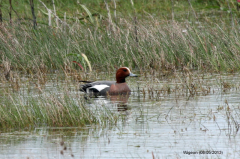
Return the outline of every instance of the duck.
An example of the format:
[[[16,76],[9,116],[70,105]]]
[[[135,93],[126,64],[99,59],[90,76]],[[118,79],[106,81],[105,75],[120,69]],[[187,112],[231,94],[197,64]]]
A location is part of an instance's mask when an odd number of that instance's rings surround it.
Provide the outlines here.
[[[131,91],[131,90],[127,84],[125,78],[130,77],[138,77],[137,75],[132,73],[128,67],[122,67],[118,69],[116,73],[116,81],[101,81],[89,82],[80,86],[80,91],[97,96],[116,95],[130,95]],[[79,81],[82,82],[88,82],[86,81]]]

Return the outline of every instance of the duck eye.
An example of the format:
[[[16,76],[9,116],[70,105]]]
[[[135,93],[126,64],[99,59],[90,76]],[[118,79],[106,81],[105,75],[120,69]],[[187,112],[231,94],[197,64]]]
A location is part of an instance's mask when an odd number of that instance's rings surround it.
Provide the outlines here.
[[[127,72],[127,69],[122,70],[125,72]]]

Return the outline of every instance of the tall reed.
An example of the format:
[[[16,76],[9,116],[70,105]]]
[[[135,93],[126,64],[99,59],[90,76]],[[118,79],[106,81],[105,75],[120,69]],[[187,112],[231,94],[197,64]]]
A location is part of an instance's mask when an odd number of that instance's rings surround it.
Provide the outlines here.
[[[76,61],[75,56],[67,56],[71,54],[84,55],[84,58],[77,59],[79,63],[90,70],[92,65],[93,69],[112,69],[116,66],[127,66],[141,69],[153,69],[157,71],[165,69],[180,69],[187,67],[192,69],[216,71],[234,71],[239,70],[239,26],[238,19],[235,12],[231,10],[231,14],[227,14],[226,10],[216,11],[208,15],[209,12],[198,12],[194,9],[195,3],[190,3],[191,15],[187,14],[181,10],[177,13],[178,9],[174,8],[174,19],[170,20],[164,16],[158,17],[146,12],[141,13],[142,18],[137,14],[138,2],[128,8],[129,12],[134,12],[134,17],[130,16],[124,16],[116,13],[117,4],[112,4],[106,3],[104,11],[97,13],[94,12],[86,6],[81,4],[74,4],[79,6],[83,11],[82,17],[67,17],[65,11],[64,20],[61,12],[57,13],[55,6],[60,5],[58,1],[55,1],[54,12],[48,8],[52,8],[40,1],[42,5],[40,10],[41,16],[37,17],[38,25],[33,30],[32,23],[25,20],[19,21],[9,24],[5,22],[0,26],[0,45],[1,55],[0,62],[9,61],[10,68],[30,72],[35,72],[41,70],[66,69],[75,69],[79,67],[71,61]],[[56,24],[47,25],[47,19],[55,18]],[[174,5],[170,2],[163,1],[163,4],[171,9]],[[213,5],[231,6],[215,1],[213,1]],[[115,9],[113,17],[111,14],[111,9],[108,5],[114,5]],[[154,2],[149,2],[154,8]],[[93,3],[97,6],[102,3]],[[111,17],[116,18],[113,21]],[[50,13],[45,15],[47,11]],[[52,11],[55,14],[51,15]],[[83,60],[88,59],[89,61]]]

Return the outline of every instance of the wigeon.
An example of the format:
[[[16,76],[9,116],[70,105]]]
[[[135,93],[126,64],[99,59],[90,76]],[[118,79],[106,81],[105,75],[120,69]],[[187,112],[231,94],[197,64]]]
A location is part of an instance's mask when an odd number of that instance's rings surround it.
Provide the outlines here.
[[[111,95],[117,95],[130,94],[131,92],[131,91],[127,84],[125,80],[125,78],[129,76],[132,77],[137,77],[137,75],[133,74],[128,67],[122,67],[118,69],[116,73],[116,81],[99,81],[87,83],[83,85],[80,86],[80,91],[100,96]]]

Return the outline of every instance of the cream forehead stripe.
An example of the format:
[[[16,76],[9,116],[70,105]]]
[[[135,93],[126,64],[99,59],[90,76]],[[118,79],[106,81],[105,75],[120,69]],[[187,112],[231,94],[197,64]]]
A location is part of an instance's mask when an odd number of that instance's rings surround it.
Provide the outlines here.
[[[129,68],[127,67],[122,67],[128,69],[129,72],[131,72]]]

